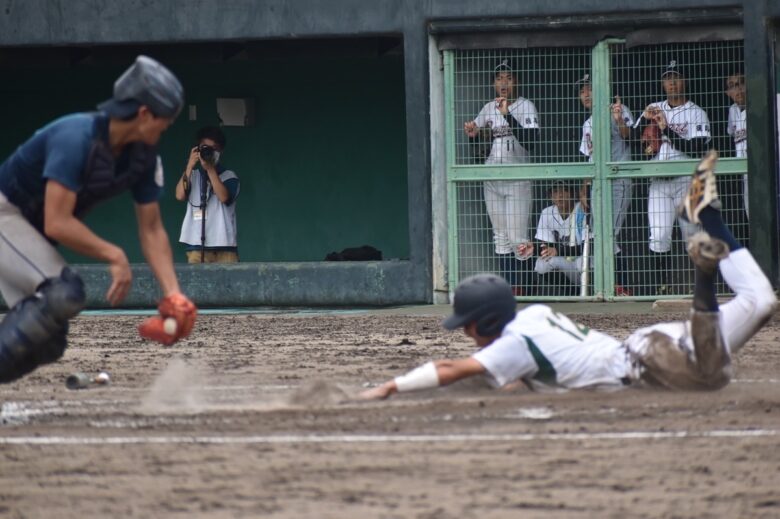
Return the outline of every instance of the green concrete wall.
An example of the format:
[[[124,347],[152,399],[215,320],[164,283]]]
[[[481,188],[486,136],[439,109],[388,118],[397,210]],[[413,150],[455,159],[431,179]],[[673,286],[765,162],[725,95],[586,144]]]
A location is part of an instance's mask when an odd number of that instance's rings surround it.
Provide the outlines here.
[[[256,103],[256,125],[246,128],[224,127],[228,142],[223,163],[238,173],[243,183],[237,205],[241,261],[261,262],[322,260],[328,252],[367,243],[382,250],[385,258],[409,258],[405,112],[403,55],[353,57],[316,52],[316,41],[308,58],[305,50],[283,59],[199,63],[194,53],[189,64],[170,65],[186,87],[187,103],[197,105],[197,121],[188,121],[187,109],[164,135],[160,149],[164,164],[166,188],[161,204],[165,226],[173,242],[176,261],[185,261],[184,247],[177,243],[185,204],[174,199],[174,187],[183,170],[196,131],[200,126],[217,123],[216,97],[253,97]],[[41,125],[64,113],[94,109],[95,104],[110,96],[112,83],[124,67],[86,64],[69,67],[1,68],[3,76],[14,80],[0,82],[4,120],[16,122],[0,127],[0,155],[4,157]],[[103,237],[124,247],[131,262],[142,262],[131,199],[125,195],[96,208],[87,218],[88,225]],[[90,260],[65,251],[67,260],[82,264]]]

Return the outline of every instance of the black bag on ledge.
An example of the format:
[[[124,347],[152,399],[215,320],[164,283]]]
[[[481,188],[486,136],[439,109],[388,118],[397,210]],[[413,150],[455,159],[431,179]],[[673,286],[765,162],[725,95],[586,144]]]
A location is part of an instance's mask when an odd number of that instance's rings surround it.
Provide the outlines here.
[[[325,257],[325,261],[382,261],[382,252],[374,247],[366,245],[360,247],[346,248],[339,252],[331,252]]]

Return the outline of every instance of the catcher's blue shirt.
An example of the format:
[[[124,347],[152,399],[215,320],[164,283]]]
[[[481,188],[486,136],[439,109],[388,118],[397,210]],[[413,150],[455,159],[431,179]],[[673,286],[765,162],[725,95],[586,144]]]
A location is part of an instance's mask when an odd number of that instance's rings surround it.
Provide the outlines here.
[[[31,199],[42,200],[45,194],[45,187],[47,180],[55,180],[70,190],[77,192],[82,188],[84,168],[93,142],[96,138],[97,126],[94,119],[107,116],[98,112],[66,115],[50,123],[36,132],[33,136],[21,145],[16,150],[0,167],[0,191],[7,195],[11,192],[10,186],[17,183],[25,187],[24,191]],[[155,181],[155,168],[151,167],[131,189],[133,199],[140,204],[158,201],[162,188]],[[12,200],[18,206],[24,205],[32,200]],[[121,156],[116,160],[120,165],[125,157]]]

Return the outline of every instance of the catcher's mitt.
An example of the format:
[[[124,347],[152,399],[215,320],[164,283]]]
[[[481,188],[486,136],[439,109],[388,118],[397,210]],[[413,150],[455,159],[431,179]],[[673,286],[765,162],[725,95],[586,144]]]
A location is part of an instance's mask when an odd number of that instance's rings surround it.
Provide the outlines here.
[[[193,328],[197,314],[197,308],[187,297],[180,293],[176,293],[163,298],[157,307],[160,315],[148,318],[139,325],[139,333],[142,337],[160,342],[166,345],[170,345],[180,339],[188,336]],[[176,320],[175,332],[171,334],[165,331],[165,321],[168,317]]]
[[[663,133],[656,123],[651,123],[645,127],[641,137],[641,144],[644,154],[651,157],[657,155],[662,144]]]

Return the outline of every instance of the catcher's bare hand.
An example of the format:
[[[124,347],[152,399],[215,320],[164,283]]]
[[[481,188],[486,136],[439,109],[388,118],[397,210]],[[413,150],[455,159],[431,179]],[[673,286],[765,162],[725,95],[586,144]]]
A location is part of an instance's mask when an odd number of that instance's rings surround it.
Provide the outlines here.
[[[132,280],[132,274],[129,263],[125,254],[121,249],[117,248],[114,257],[109,263],[109,270],[112,280],[111,284],[106,294],[106,298],[112,306],[115,306],[125,299],[130,289]]]

